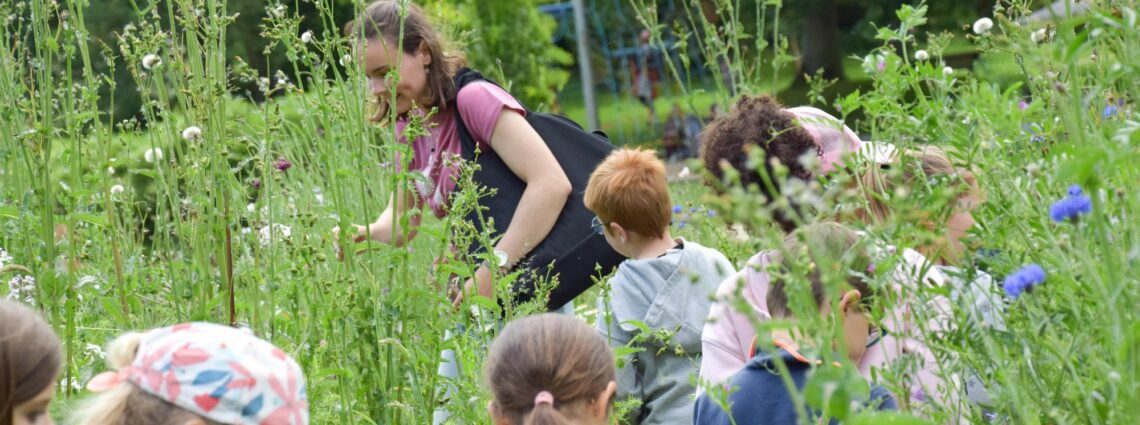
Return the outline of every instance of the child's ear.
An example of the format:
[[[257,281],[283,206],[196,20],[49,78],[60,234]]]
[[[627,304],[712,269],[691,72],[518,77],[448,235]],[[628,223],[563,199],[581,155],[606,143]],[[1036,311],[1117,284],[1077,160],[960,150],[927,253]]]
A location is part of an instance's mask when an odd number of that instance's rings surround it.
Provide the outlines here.
[[[849,312],[849,308],[853,307],[857,313],[859,308],[858,304],[862,297],[860,291],[852,289],[843,294],[839,304],[840,311],[841,311],[845,314]]]
[[[610,381],[603,391],[601,392],[590,406],[590,412],[595,419],[602,420],[606,420],[611,403],[611,402],[616,392],[616,382]]]
[[[488,402],[487,407],[488,413],[492,419],[492,423],[496,425],[509,425],[509,422],[506,417],[502,415],[498,407],[497,403],[493,400]]]
[[[629,232],[625,229],[617,222],[611,222],[609,226],[612,236],[616,239],[624,243],[628,242],[629,236]]]

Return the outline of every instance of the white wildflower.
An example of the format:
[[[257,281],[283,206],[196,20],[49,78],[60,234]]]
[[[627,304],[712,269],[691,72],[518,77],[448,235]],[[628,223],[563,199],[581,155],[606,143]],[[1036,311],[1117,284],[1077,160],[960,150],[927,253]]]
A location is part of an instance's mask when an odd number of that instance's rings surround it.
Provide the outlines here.
[[[687,166],[682,168],[678,174],[678,178],[685,179],[683,178],[689,177],[691,173],[690,169]]]
[[[88,343],[83,351],[89,356],[96,356],[100,359],[105,359],[106,355],[101,346],[94,344]]]
[[[110,165],[107,169],[107,173],[110,175],[114,175],[115,173],[116,172],[114,167],[110,167]]]
[[[285,15],[286,7],[282,4],[278,4],[272,6],[267,9],[269,15],[274,18],[281,18]]]
[[[308,43],[312,42],[313,38],[313,32],[310,30],[301,34],[300,38],[302,42],[307,44]]]
[[[256,205],[253,203],[249,203],[246,208],[247,212],[251,214],[254,214],[256,211]]]
[[[110,188],[111,194],[120,194],[124,192],[125,190],[124,186],[120,184],[116,184]]]
[[[342,66],[347,67],[352,61],[352,56],[349,54],[345,54],[340,58],[339,63]]]
[[[23,275],[17,275],[8,281],[9,291],[8,299],[22,301],[28,304],[35,304],[35,300],[32,295],[36,287],[36,281],[33,276]]]
[[[1038,44],[1044,42],[1048,37],[1047,30],[1043,28],[1035,31],[1031,33],[1030,38],[1032,42]]]
[[[266,227],[259,229],[258,234],[261,246],[266,247],[273,243],[278,242],[284,239],[288,239],[291,235],[291,227],[278,223],[274,223]]]
[[[143,57],[142,62],[142,66],[147,70],[151,70],[161,65],[162,63],[161,59],[155,54],[148,54]]]
[[[149,163],[153,163],[157,161],[161,161],[163,158],[163,153],[161,148],[153,148],[147,150],[144,154],[144,159]]]
[[[914,54],[914,56],[915,60],[920,61],[925,61],[929,59],[929,55],[927,51],[925,50],[917,50]]]
[[[195,141],[201,138],[202,130],[197,126],[189,126],[182,131],[182,136],[185,140],[190,141]]]
[[[7,264],[12,262],[13,258],[7,251],[0,247],[0,268],[4,268]]]
[[[993,21],[989,18],[983,17],[974,22],[972,28],[974,33],[978,35],[983,35],[987,33],[992,29],[993,25]]]
[[[949,76],[953,74],[954,70],[953,68],[949,66],[945,66],[942,70],[943,75],[945,76]]]

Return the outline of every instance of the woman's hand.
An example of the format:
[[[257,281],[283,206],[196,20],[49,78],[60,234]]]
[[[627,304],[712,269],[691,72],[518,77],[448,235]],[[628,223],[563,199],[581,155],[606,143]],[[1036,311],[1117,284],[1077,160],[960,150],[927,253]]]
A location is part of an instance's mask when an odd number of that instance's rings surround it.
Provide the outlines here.
[[[350,238],[351,243],[359,243],[364,241],[369,235],[369,227],[372,225],[366,226],[351,224],[355,229],[355,233]],[[340,242],[340,234],[341,230],[339,226],[335,226],[332,230],[337,259],[343,261],[344,259],[344,248]]]
[[[478,295],[489,298],[493,296],[493,279],[491,271],[488,266],[483,265],[477,269],[474,277],[466,281],[462,288],[456,287],[452,289],[451,297],[453,306],[457,308],[460,307],[467,293],[475,291]]]

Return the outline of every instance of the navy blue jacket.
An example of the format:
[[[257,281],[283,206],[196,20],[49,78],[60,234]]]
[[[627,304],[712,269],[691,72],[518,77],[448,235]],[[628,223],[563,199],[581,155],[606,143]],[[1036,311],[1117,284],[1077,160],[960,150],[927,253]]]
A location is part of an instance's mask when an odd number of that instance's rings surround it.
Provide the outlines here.
[[[730,380],[730,385],[737,389],[728,398],[732,417],[737,425],[794,425],[799,423],[793,400],[777,370],[775,360],[777,356],[783,360],[797,388],[802,391],[812,366],[799,360],[786,350],[781,349],[775,352],[760,353]],[[712,400],[706,391],[697,401],[694,408],[694,425],[731,425],[730,413],[726,412]],[[892,395],[882,387],[872,386],[868,406],[882,410],[897,410],[897,404]],[[815,415],[811,408],[805,408],[810,415]],[[838,423],[832,419],[831,424]]]

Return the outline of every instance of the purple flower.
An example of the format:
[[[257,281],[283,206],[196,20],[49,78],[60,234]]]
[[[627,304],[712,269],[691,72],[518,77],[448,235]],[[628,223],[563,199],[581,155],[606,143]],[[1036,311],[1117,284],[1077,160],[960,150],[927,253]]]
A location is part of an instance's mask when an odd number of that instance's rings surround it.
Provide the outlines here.
[[[867,268],[867,270],[866,270],[868,274],[873,274],[876,272],[877,268],[875,263],[870,263]]]
[[[1083,194],[1082,188],[1078,185],[1071,185],[1068,190],[1068,196],[1053,203],[1050,208],[1049,213],[1052,220],[1059,223],[1068,220],[1077,218],[1078,215],[1091,213],[1092,208],[1091,199]]]
[[[1003,288],[1009,296],[1016,299],[1022,294],[1030,290],[1034,287],[1044,282],[1046,278],[1046,274],[1044,270],[1040,265],[1034,264],[1029,264],[1010,275],[1004,280]]]
[[[1018,106],[1019,110],[1024,111],[1028,109],[1029,107],[1029,103],[1024,100],[1020,100],[1018,104]]]
[[[262,183],[260,179],[256,178],[252,181],[252,186],[255,191],[260,189],[262,185]]]
[[[691,207],[689,210],[690,213],[694,213],[698,211],[698,208],[694,207]]]
[[[1118,108],[1114,105],[1109,105],[1104,108],[1104,109],[1102,113],[1102,117],[1105,118],[1109,118],[1116,114]]]
[[[884,60],[880,60],[877,65],[876,67],[877,71],[881,72],[885,71],[886,67],[886,61]]]
[[[714,217],[716,216],[716,212],[714,210],[710,209],[707,212],[707,216],[710,217]]]
[[[283,157],[277,160],[274,164],[274,167],[278,170],[284,172],[291,168],[292,166],[291,162]]]
[[[683,211],[683,207],[680,205],[674,205],[672,210],[674,214],[675,213],[680,213]]]

